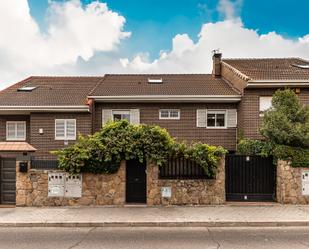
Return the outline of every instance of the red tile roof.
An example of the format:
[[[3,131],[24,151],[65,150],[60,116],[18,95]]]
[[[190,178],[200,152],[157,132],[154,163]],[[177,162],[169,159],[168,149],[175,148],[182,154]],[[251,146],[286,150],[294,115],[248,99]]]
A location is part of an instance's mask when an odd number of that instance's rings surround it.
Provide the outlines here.
[[[18,151],[23,152],[33,152],[37,150],[32,146],[26,142],[0,142],[0,151],[5,152],[14,152]]]
[[[253,80],[309,80],[309,68],[301,68],[296,65],[309,65],[309,62],[303,59],[297,58],[265,58],[263,59],[223,59],[222,61],[229,66],[239,71],[250,79]]]
[[[104,77],[43,77],[33,76],[35,77],[30,77],[1,91],[0,94],[0,106],[73,106],[86,105],[87,97],[89,93]],[[33,90],[28,92],[22,91],[18,91],[18,89],[26,86],[33,86],[38,87]]]
[[[105,77],[90,94],[90,96],[123,96],[146,95],[228,95],[238,95],[239,93],[234,90],[227,82],[219,78],[216,78],[209,74],[144,74],[138,75],[134,74],[122,75],[117,75],[108,74]],[[162,79],[162,83],[149,83],[147,79]]]

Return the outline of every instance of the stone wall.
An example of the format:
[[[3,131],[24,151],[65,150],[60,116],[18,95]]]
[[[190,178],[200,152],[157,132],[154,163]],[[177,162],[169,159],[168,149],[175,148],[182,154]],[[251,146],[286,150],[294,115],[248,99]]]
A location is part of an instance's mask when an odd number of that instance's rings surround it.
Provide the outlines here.
[[[277,202],[284,204],[309,204],[309,196],[302,196],[302,170],[308,170],[308,168],[304,169],[305,168],[296,168],[291,166],[289,162],[279,160],[277,167]]]
[[[82,175],[82,198],[52,197],[48,197],[48,172],[58,172],[60,171],[40,170],[29,169],[28,173],[20,173],[17,166],[16,179],[16,206],[77,206],[100,205],[124,205],[126,201],[125,199],[126,181],[126,172],[125,161],[122,161],[119,171],[115,174],[91,174],[87,173]],[[147,205],[193,205],[216,204],[221,204],[225,202],[225,164],[223,158],[219,165],[217,174],[215,179],[208,180],[206,179],[182,180],[163,180],[159,179],[159,167],[151,164],[147,165]],[[172,198],[161,198],[161,187],[172,187]]]
[[[125,202],[125,161],[123,161],[117,173],[115,174],[83,174],[82,179],[82,198],[48,197],[48,172],[52,172],[45,170],[36,170],[30,169],[27,174],[18,172],[18,168],[17,166],[16,181],[16,206],[60,206],[105,205],[123,205]]]
[[[167,180],[159,179],[159,167],[151,164],[147,166],[147,204],[150,205],[203,205],[212,204],[210,205],[223,204],[225,201],[225,160],[221,158],[218,168],[217,174],[215,179],[208,180],[206,179],[178,180]],[[171,187],[172,194],[171,198],[161,198],[161,187]]]

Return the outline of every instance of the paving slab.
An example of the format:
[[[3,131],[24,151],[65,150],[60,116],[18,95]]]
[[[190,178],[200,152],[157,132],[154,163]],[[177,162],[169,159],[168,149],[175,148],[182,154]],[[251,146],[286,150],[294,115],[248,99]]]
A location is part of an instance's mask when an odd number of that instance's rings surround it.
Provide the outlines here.
[[[170,206],[166,207],[158,206],[154,207],[136,206],[114,207],[113,206],[95,207],[30,207],[0,208],[0,226],[41,227],[146,227],[148,226],[159,227],[227,227],[236,226],[241,227],[245,226],[258,227],[297,226],[309,226],[309,205],[220,205],[218,206]]]

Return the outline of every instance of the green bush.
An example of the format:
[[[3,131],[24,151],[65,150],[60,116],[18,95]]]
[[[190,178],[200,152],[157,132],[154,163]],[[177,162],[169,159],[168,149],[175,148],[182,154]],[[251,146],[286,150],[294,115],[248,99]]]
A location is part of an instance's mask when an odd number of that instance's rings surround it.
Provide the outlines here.
[[[257,140],[244,139],[240,141],[237,146],[237,151],[239,154],[250,155],[258,155],[263,157],[267,157],[272,155],[272,146],[269,142],[258,140]]]
[[[150,125],[134,125],[130,124],[125,120],[117,122],[109,122],[103,126],[102,130],[88,137],[79,136],[78,141],[73,145],[57,151],[52,152],[58,156],[59,167],[64,170],[73,174],[82,172],[101,173],[113,173],[117,171],[120,165],[120,160],[129,160],[134,159],[140,161],[141,163],[152,162],[159,166],[165,165],[169,157],[182,155],[195,161],[202,167],[207,175],[214,176],[219,159],[227,152],[222,148],[199,143],[193,144],[188,146],[184,143],[177,143],[166,130],[158,126]]]
[[[301,104],[296,94],[291,89],[286,89],[284,90],[277,90],[274,95],[272,101],[273,108],[265,112],[260,132],[266,141],[245,139],[240,141],[237,147],[237,151],[241,154],[265,156],[273,156],[275,161],[279,159],[291,161],[293,167],[302,166],[309,167],[309,107]]]
[[[299,99],[297,95],[293,91],[289,89],[283,90],[277,90],[274,95],[272,101],[273,107],[265,113],[260,131],[263,136],[269,141],[275,144],[281,145],[285,145],[295,147],[300,147],[304,148],[309,147],[309,107],[301,104]]]

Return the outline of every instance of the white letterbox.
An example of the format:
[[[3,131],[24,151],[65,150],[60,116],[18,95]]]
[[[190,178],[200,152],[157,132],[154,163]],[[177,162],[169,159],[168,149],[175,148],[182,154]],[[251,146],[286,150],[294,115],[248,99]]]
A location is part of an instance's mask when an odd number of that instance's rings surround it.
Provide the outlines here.
[[[302,173],[302,195],[309,195],[309,172],[308,170],[304,170]]]
[[[65,177],[65,173],[59,172],[51,172],[49,173],[48,174],[48,196],[51,197],[63,197],[64,195]]]
[[[82,195],[82,176],[81,174],[71,175],[67,173],[66,175],[65,192],[65,197],[81,197]]]

